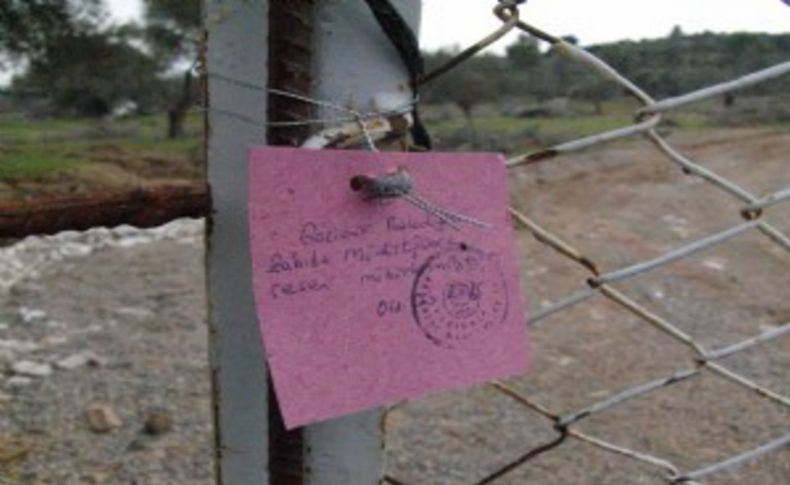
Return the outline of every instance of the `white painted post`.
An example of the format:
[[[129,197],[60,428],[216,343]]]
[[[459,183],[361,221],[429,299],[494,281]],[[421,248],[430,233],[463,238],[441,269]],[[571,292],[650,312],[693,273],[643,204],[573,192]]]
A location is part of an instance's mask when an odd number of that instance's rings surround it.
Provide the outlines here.
[[[317,2],[314,38],[314,97],[349,107],[359,112],[394,109],[407,105],[412,97],[408,73],[396,50],[384,34],[364,1],[324,0]],[[306,483],[313,485],[359,484],[363,485],[379,483],[384,467],[384,435],[383,426],[384,410],[376,410],[311,426],[305,430],[306,464],[309,472]],[[419,27],[421,0],[393,0],[393,4],[416,32]],[[319,116],[326,117],[338,116],[338,112],[324,110]]]
[[[247,150],[250,145],[263,143],[266,111],[266,93],[210,79],[208,104],[216,110],[209,113],[208,159],[214,209],[213,228],[209,230],[208,267],[212,360],[215,383],[214,400],[217,421],[219,481],[227,485],[252,485],[268,483],[268,446],[266,373],[254,309],[251,284],[246,203],[247,193]],[[348,106],[361,112],[402,107],[411,100],[408,75],[403,63],[362,0],[319,0],[315,8],[313,60],[314,97]],[[384,466],[383,410],[376,410],[307,427],[304,431],[305,454],[303,482],[312,485],[379,484]],[[267,85],[267,0],[205,0],[208,34],[207,71],[255,85]],[[417,31],[421,8],[419,0],[393,0],[393,4]],[[221,111],[231,111],[260,122],[259,126],[225,114]],[[333,117],[339,113],[325,112],[318,116]]]
[[[207,270],[208,281],[211,361],[214,384],[213,400],[217,441],[218,482],[229,485],[268,484],[268,444],[266,372],[256,318],[251,283],[251,265],[248,247],[247,205],[247,149],[251,145],[264,143],[267,97],[264,90],[247,89],[209,77],[208,104],[216,111],[208,111],[208,173],[214,211],[208,227]],[[209,72],[263,86],[267,83],[266,55],[268,2],[260,0],[239,1],[205,0],[205,21],[208,32],[206,65]],[[250,121],[224,114],[221,109],[248,117]]]

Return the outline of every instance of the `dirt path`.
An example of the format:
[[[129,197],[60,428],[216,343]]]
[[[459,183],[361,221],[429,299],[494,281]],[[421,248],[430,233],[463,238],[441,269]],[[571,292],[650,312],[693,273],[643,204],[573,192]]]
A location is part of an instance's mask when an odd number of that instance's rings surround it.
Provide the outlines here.
[[[575,245],[607,271],[641,261],[741,222],[738,204],[698,179],[685,176],[647,142],[639,139],[516,171],[511,186],[514,203],[530,216]],[[615,286],[651,310],[673,321],[709,348],[722,347],[790,321],[790,256],[756,232]],[[681,345],[601,296],[541,322],[532,331],[536,359],[530,376],[510,382],[513,387],[559,413],[572,413],[628,387],[693,367],[690,353]],[[580,429],[614,443],[667,459],[688,472],[785,435],[790,412],[709,373],[627,403],[581,422]],[[407,483],[468,484],[556,436],[548,421],[491,390],[480,389],[409,403],[390,414],[393,454],[392,473]],[[692,157],[761,196],[790,185],[789,133],[761,130],[681,133],[671,141]],[[663,484],[660,474],[631,460],[572,441],[509,474],[498,483],[567,484]],[[539,309],[583,287],[590,274],[521,232],[525,293],[531,309]],[[790,391],[790,339],[786,338],[724,360],[724,364],[787,396]],[[785,484],[790,473],[789,449],[711,479],[710,484]],[[768,218],[789,233],[790,213],[785,204],[771,211]]]

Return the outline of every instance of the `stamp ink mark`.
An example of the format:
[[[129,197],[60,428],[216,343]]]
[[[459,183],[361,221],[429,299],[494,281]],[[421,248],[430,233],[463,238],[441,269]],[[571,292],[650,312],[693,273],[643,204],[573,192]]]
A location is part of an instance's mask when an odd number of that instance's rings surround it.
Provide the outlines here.
[[[410,297],[412,314],[416,324],[430,341],[438,346],[451,349],[503,322],[507,316],[509,304],[507,286],[496,255],[472,248],[464,243],[454,248],[441,251],[428,258],[417,272]]]

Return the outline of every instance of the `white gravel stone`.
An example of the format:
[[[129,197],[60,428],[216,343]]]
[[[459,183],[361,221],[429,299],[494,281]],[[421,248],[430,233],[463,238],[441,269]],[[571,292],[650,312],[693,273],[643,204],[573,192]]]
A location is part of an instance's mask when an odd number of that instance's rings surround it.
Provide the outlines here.
[[[73,370],[84,366],[93,362],[97,362],[100,360],[90,352],[81,352],[66,357],[55,362],[55,367],[62,370]]]
[[[11,246],[0,248],[0,294],[5,293],[22,281],[30,281],[42,277],[56,262],[64,260],[74,260],[85,257],[102,248],[115,247],[128,248],[164,240],[170,240],[191,244],[198,244],[201,240],[205,225],[203,220],[180,219],[155,229],[141,229],[125,226],[112,230],[105,228],[96,228],[81,232],[70,231],[50,236],[31,236]]]
[[[45,319],[47,315],[45,311],[38,309],[33,309],[25,307],[20,307],[19,312],[20,316],[25,323],[32,323],[41,320]]]
[[[141,230],[132,226],[128,225],[121,225],[114,228],[113,231],[118,238],[132,237],[140,234]]]
[[[30,385],[33,381],[31,378],[22,376],[14,376],[6,380],[6,386],[9,388],[15,388],[24,387]]]
[[[23,360],[24,361],[19,361],[12,364],[12,370],[15,374],[30,377],[46,377],[52,374],[52,368],[49,364]]]
[[[66,243],[61,246],[59,250],[62,255],[68,257],[73,257],[86,256],[92,253],[94,249],[89,245],[85,244],[73,243]]]
[[[28,341],[23,341],[11,339],[0,339],[0,349],[10,350],[9,351],[21,353],[30,352],[38,350],[41,346],[36,343]]]
[[[113,243],[113,245],[122,248],[129,248],[134,247],[139,245],[148,244],[154,240],[148,237],[136,236],[131,237],[126,237],[122,239],[119,239]]]
[[[112,407],[108,405],[96,404],[89,406],[86,410],[86,419],[91,430],[97,433],[107,433],[114,429],[122,426],[122,422]]]

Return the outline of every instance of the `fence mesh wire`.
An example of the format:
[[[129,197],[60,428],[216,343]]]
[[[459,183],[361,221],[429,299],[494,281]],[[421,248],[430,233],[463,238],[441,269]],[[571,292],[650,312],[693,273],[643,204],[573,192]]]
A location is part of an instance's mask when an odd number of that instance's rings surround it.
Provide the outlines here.
[[[722,364],[725,358],[771,342],[790,333],[790,322],[786,322],[757,335],[716,348],[707,348],[680,325],[678,317],[660,315],[612,285],[629,282],[634,277],[723,244],[747,232],[760,231],[772,244],[790,253],[790,238],[769,221],[769,212],[790,201],[790,187],[771,193],[757,195],[685,155],[671,145],[658,129],[664,114],[673,109],[760,83],[790,73],[790,61],[739,78],[680,96],[658,101],[598,57],[583,49],[530,25],[521,19],[515,2],[500,2],[494,11],[504,24],[496,32],[462,53],[448,64],[427,75],[429,79],[450,73],[453,67],[516,28],[552,45],[553,50],[573,62],[580,63],[609,81],[619,85],[643,105],[635,114],[633,124],[510,159],[507,164],[511,170],[630,137],[644,136],[671,162],[687,175],[697,177],[736,200],[740,205],[741,223],[685,244],[652,258],[611,271],[603,271],[600,265],[572,243],[551,230],[551,221],[537,221],[515,208],[510,209],[515,222],[542,244],[583,268],[590,276],[579,284],[579,290],[563,297],[530,316],[531,325],[585,303],[600,294],[641,321],[645,332],[658,330],[689,350],[692,358],[672,373],[628,387],[570,413],[560,413],[536,399],[503,382],[492,382],[489,387],[521,405],[525,413],[537,413],[557,432],[556,438],[532,449],[525,450],[520,456],[495,470],[477,483],[489,483],[504,477],[536,457],[559,449],[573,440],[641,463],[655,470],[669,483],[696,483],[767,454],[774,453],[790,445],[790,430],[776,430],[776,434],[737,454],[694,470],[684,470],[669,459],[603,439],[581,430],[578,425],[589,418],[609,411],[624,404],[667,389],[698,375],[713,374],[751,392],[755,400],[761,399],[786,410],[790,407],[790,398]],[[387,477],[389,483],[401,483],[397,477]]]

